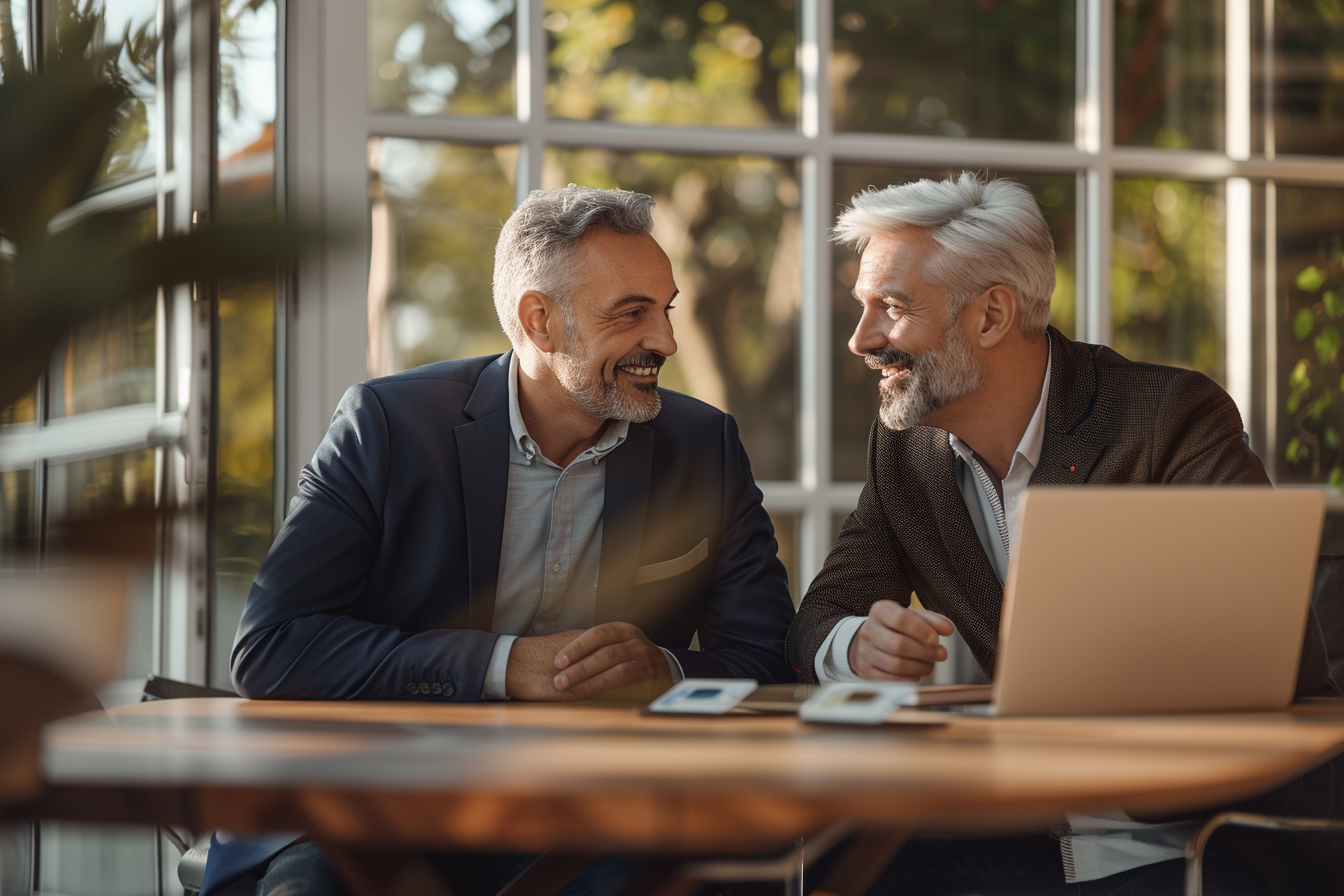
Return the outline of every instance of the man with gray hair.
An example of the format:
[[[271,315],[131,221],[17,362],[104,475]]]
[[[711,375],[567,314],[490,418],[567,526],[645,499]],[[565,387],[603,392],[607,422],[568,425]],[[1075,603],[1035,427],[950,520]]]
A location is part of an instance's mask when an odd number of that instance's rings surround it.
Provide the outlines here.
[[[253,698],[410,700],[433,703],[505,699],[555,701],[592,697],[617,689],[645,701],[684,677],[792,681],[782,647],[794,611],[772,528],[732,416],[692,398],[658,388],[659,370],[676,349],[670,313],[677,290],[668,258],[650,235],[652,199],[645,195],[573,186],[529,195],[504,225],[496,247],[495,307],[513,348],[503,355],[442,362],[352,386],[342,399],[326,437],[302,473],[290,512],[248,596],[232,654],[233,682],[240,693]],[[277,857],[261,882],[266,893],[284,881],[292,894],[341,891],[315,846],[302,843]],[[440,864],[454,892],[493,892],[526,867],[531,857],[457,857]],[[212,856],[212,887],[264,869],[275,851],[224,870]],[[602,892],[619,877],[600,867],[574,884],[575,892]]]
[[[858,502],[802,603],[788,637],[788,659],[803,681],[918,681],[949,655],[939,638],[961,633],[985,681],[994,672],[1003,592],[1021,496],[1028,484],[1269,484],[1260,462],[1247,446],[1236,404],[1211,379],[1193,371],[1129,361],[1108,348],[1072,341],[1048,324],[1054,273],[1054,244],[1033,195],[1018,183],[965,174],[942,181],[926,180],[859,193],[838,219],[834,237],[862,253],[854,295],[863,313],[848,345],[879,375],[880,413],[870,432],[867,479]],[[876,892],[1062,893],[1087,880],[1090,894],[1134,885],[1133,892],[1180,892],[1184,830],[1155,834],[1127,820],[1074,817],[1058,841],[1045,835],[1011,840],[913,843],[889,867]],[[1298,695],[1338,695],[1326,665],[1323,639],[1312,617],[1300,667]],[[924,608],[912,608],[912,591]]]

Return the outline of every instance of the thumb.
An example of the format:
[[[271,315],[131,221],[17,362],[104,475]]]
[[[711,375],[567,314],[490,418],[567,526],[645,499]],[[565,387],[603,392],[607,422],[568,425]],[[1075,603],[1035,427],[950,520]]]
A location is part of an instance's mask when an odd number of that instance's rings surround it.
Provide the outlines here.
[[[954,633],[955,627],[949,618],[940,614],[926,610],[915,610],[913,611],[933,627],[941,636],[949,636]]]

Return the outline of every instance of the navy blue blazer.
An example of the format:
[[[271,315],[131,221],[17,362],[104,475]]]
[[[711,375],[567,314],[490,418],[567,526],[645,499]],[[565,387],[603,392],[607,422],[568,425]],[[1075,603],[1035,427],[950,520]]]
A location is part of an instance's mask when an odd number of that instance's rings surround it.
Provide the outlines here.
[[[253,698],[478,701],[496,635],[491,633],[508,477],[508,354],[434,364],[354,386],[343,397],[324,440],[300,475],[297,496],[248,596],[232,653],[232,676],[239,693]],[[766,683],[794,680],[783,646],[794,612],[773,531],[732,417],[684,394],[661,390],[662,411],[651,423],[630,425],[626,441],[608,456],[596,622],[628,620],[674,654],[688,677],[747,677]],[[636,585],[636,568],[692,554],[702,540],[708,540],[707,558],[679,574]],[[688,649],[697,632],[700,650]]]

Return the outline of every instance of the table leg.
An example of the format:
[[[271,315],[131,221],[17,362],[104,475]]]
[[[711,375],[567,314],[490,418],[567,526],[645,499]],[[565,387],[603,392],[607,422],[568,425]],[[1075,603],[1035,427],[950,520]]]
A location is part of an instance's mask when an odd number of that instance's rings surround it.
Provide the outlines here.
[[[322,851],[337,873],[355,896],[452,896],[451,890],[429,863],[416,855],[351,847],[322,843]]]
[[[546,853],[502,889],[496,896],[554,896],[594,859],[594,855],[564,855]]]
[[[896,855],[910,836],[906,830],[881,830],[867,829],[857,835],[821,888],[812,892],[811,896],[862,896]]]

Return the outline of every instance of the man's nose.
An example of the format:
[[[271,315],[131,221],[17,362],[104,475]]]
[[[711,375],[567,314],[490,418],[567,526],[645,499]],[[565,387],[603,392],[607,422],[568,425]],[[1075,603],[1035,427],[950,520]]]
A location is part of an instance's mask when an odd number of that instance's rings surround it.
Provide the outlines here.
[[[887,334],[881,324],[881,317],[878,310],[866,307],[853,333],[848,342],[848,346],[851,352],[862,357],[872,351],[883,349],[889,346]]]
[[[664,356],[672,356],[677,350],[677,345],[670,320],[664,315],[649,315],[655,319],[652,326],[646,334],[641,346],[647,351],[655,352]]]

